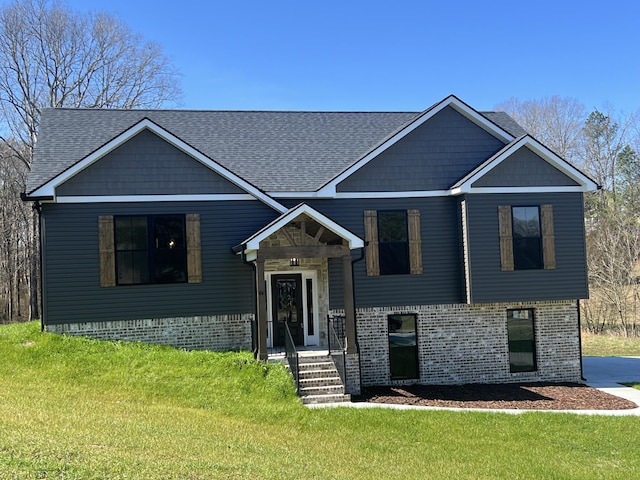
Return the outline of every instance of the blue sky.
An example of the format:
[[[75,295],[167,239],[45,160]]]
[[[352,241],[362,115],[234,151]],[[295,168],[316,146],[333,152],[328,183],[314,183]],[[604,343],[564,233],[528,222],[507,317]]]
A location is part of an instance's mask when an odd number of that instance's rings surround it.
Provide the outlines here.
[[[452,93],[479,110],[488,110],[513,96],[525,101],[555,95],[578,98],[589,110],[610,102],[616,109],[631,112],[640,109],[640,1],[539,0],[535,2],[430,0],[405,1],[265,0],[181,0],[68,0],[67,5],[76,10],[101,10],[114,13],[146,39],[159,42],[183,76],[183,108],[204,109],[367,110],[422,110]]]

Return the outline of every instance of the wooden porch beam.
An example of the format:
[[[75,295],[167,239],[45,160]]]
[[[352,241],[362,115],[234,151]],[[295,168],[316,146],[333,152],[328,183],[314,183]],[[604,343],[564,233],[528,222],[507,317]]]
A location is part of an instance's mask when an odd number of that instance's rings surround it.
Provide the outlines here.
[[[343,257],[343,287],[345,318],[345,329],[346,351],[347,354],[353,354],[357,353],[355,319],[354,286],[353,281],[351,255]]]
[[[266,293],[265,268],[265,263],[263,259],[256,259],[256,277],[257,307],[256,318],[257,332],[257,346],[258,350],[257,355],[258,360],[265,361],[268,359],[267,344],[267,301]]]
[[[296,244],[293,238],[287,230],[286,227],[285,227],[280,230],[290,244],[291,246],[295,247],[296,245]]]
[[[263,247],[258,250],[257,254],[257,258],[263,260],[272,259],[307,258],[336,258],[346,256],[350,258],[350,251],[348,246],[340,245],[305,245],[303,246],[281,247]]]

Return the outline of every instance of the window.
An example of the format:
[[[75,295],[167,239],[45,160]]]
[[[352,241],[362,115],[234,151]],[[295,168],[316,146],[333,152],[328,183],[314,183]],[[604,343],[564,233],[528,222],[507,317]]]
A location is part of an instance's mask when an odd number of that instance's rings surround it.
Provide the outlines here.
[[[507,321],[509,356],[510,368],[510,373],[537,371],[536,360],[535,340],[534,327],[534,313],[532,309],[507,310]]]
[[[368,276],[404,274],[422,274],[422,260],[420,222],[420,210],[404,210],[382,211],[369,210],[364,212],[366,249],[366,271]]]
[[[378,214],[378,235],[379,241],[380,275],[409,274],[409,253],[406,211],[380,211]]]
[[[513,245],[514,269],[518,270],[533,269],[538,269],[542,268],[542,248],[539,207],[512,207]]]
[[[200,218],[198,214],[116,216],[99,216],[100,282],[101,286],[171,283],[200,283],[202,279],[200,241]]]
[[[500,242],[500,258],[502,271],[540,269],[556,269],[555,243],[553,213],[553,206],[548,204],[539,206],[498,206],[498,218]]]
[[[115,217],[115,236],[117,285],[156,283],[173,283],[186,282],[187,276],[185,230],[185,220],[184,215],[166,215],[162,216],[129,216]]]
[[[402,315],[388,315],[388,322],[389,356],[391,379],[411,379],[419,377],[418,370],[418,357],[416,327],[416,314],[404,314]]]

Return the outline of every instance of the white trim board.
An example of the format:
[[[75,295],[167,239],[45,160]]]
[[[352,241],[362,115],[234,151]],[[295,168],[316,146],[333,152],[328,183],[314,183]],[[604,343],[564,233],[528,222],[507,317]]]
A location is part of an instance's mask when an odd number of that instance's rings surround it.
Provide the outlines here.
[[[133,195],[111,196],[60,196],[56,198],[56,203],[126,203],[149,202],[180,202],[203,201],[234,201],[243,200],[258,201],[256,197],[248,193],[246,194],[204,194],[182,195]]]

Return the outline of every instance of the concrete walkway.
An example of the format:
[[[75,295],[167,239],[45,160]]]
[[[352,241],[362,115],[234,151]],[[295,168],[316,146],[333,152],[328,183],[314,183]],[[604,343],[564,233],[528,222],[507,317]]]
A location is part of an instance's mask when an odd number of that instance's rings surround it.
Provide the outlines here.
[[[586,384],[605,392],[634,402],[638,407],[634,409],[620,410],[538,410],[504,409],[451,408],[365,403],[344,403],[313,405],[306,405],[310,408],[337,407],[374,408],[389,408],[403,410],[440,410],[463,411],[494,412],[517,414],[533,412],[570,413],[585,415],[634,416],[640,416],[640,390],[625,386],[620,383],[640,383],[640,357],[583,357],[583,374],[586,380]]]

